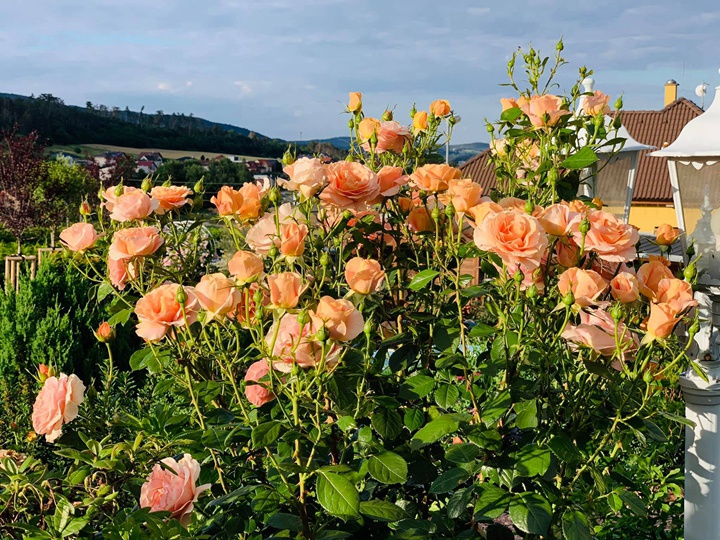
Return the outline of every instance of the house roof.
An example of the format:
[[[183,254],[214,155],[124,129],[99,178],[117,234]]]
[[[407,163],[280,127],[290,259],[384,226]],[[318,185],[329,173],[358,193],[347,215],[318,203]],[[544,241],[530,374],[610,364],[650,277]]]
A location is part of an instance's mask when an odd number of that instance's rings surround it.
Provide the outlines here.
[[[634,139],[641,143],[660,148],[672,143],[679,135],[684,125],[704,112],[696,104],[685,98],[680,98],[660,110],[622,111],[623,124]],[[672,194],[666,158],[647,156],[652,150],[640,151],[633,201],[659,204],[672,202]],[[482,185],[484,191],[488,191],[496,186],[496,179],[488,158],[490,150],[485,150],[459,167],[463,173]]]

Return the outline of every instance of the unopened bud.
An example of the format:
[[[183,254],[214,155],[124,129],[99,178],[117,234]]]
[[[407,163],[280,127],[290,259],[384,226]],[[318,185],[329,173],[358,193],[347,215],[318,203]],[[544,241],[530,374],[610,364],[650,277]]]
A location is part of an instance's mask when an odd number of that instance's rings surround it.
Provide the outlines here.
[[[568,291],[563,297],[562,301],[564,305],[568,307],[572,306],[575,302],[574,294],[570,291]]]
[[[369,319],[365,321],[363,329],[365,336],[369,339],[372,334],[374,328],[374,324],[372,320],[373,319]]]
[[[621,304],[615,304],[611,309],[610,313],[614,321],[618,322],[622,320],[624,315],[623,309]]]
[[[281,195],[278,188],[276,187],[271,188],[268,193],[268,198],[271,203],[275,205],[276,204],[280,201],[281,197]]]
[[[43,383],[51,376],[50,371],[53,369],[44,364],[40,364],[38,367],[38,376],[39,380]]]
[[[393,115],[392,111],[388,110],[387,110],[383,113],[382,118],[382,120],[385,121],[392,121],[393,119]]]
[[[534,203],[532,201],[528,200],[524,205],[524,209],[526,213],[532,215],[533,211],[534,211],[535,207]]]
[[[378,140],[377,133],[373,132],[373,133],[370,138],[370,142],[373,147],[377,145]]]
[[[539,293],[537,286],[533,284],[528,287],[526,291],[526,295],[528,299],[533,300],[538,297]]]
[[[344,210],[342,214],[342,218],[344,221],[348,221],[354,217],[354,214],[349,210]]]
[[[121,182],[121,184],[119,184],[115,187],[114,194],[117,197],[122,196],[124,192],[124,187]]]
[[[556,51],[560,52],[563,51],[564,47],[564,45],[562,39],[556,44]]]
[[[297,321],[302,327],[310,322],[310,318],[308,312],[305,310],[303,310],[298,313],[297,317]]]
[[[346,162],[355,162],[355,158],[352,154],[348,154],[345,159]]]
[[[115,331],[106,320],[98,328],[95,332],[96,339],[102,343],[107,343],[111,341],[115,338]]]
[[[434,207],[431,212],[431,216],[434,221],[437,222],[439,221],[440,215],[440,211],[438,207]]]
[[[614,105],[614,108],[617,110],[621,109],[623,106],[623,99],[621,95],[620,97],[618,97]]]
[[[547,175],[547,179],[549,184],[554,186],[557,182],[559,178],[559,174],[556,168],[552,168],[548,171]]]
[[[354,129],[355,125],[354,118],[351,118],[348,122],[348,127],[350,130]]]
[[[279,249],[276,245],[272,245],[269,249],[268,252],[268,256],[273,259],[277,257],[279,253]]]
[[[194,186],[193,191],[197,194],[203,194],[205,190],[204,181],[204,176],[196,182]]]
[[[487,122],[486,127],[487,132],[492,134],[494,131],[494,126],[490,123],[488,123]]]
[[[152,183],[151,178],[147,177],[142,181],[141,186],[141,190],[147,193],[151,190],[153,186]]]
[[[252,299],[256,306],[261,306],[262,304],[263,298],[263,294],[261,290],[257,289],[253,294],[253,295]]]
[[[79,207],[79,211],[80,215],[85,216],[87,216],[91,214],[91,209],[90,204],[86,201],[82,201]]]
[[[410,111],[410,118],[413,119],[414,119],[417,112],[417,110],[415,105],[414,103]]]
[[[513,280],[518,284],[522,283],[525,277],[524,273],[518,268],[513,275]]]
[[[295,156],[291,151],[289,146],[288,148],[284,153],[282,159],[282,163],[286,166],[293,164],[296,160]]]
[[[579,226],[579,230],[582,235],[586,235],[589,231],[591,226],[589,221],[587,217],[585,217],[581,222]]]
[[[687,248],[686,251],[687,256],[691,258],[695,255],[696,251],[695,253],[694,243],[690,243]]]
[[[323,252],[321,256],[319,261],[321,266],[323,267],[327,267],[330,263],[330,258],[328,253],[327,252]]]
[[[448,218],[452,218],[455,214],[455,210],[454,206],[451,201],[449,201],[445,208],[445,214]]]
[[[621,128],[619,127],[622,127],[622,122],[620,117],[618,116],[613,120],[612,125],[613,129],[617,130]]]
[[[329,332],[325,326],[323,326],[317,331],[316,335],[316,339],[321,342],[326,342],[329,338]]]
[[[593,123],[596,130],[596,131],[603,127],[604,123],[604,116],[602,115],[598,115],[593,118]]]
[[[169,178],[163,183],[163,187],[171,187],[172,185],[172,183],[171,178]]]
[[[694,263],[691,263],[684,269],[683,274],[686,281],[691,281],[695,278],[697,271],[696,267]]]
[[[188,295],[184,289],[183,286],[179,286],[176,293],[176,300],[179,304],[184,306],[186,303],[188,299]]]

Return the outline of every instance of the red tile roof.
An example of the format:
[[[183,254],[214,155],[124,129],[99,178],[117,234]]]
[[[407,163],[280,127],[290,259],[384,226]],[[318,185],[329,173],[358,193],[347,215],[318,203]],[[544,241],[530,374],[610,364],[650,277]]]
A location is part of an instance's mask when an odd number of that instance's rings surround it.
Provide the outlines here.
[[[702,109],[686,98],[680,98],[659,111],[648,110],[644,111],[624,111],[622,115],[623,123],[630,134],[638,142],[660,148],[674,141],[688,122],[703,113]],[[666,158],[650,157],[646,155],[652,151],[641,151],[639,158],[633,201],[659,204],[672,203],[672,194]],[[485,192],[496,186],[496,179],[488,159],[489,149],[471,159],[459,167],[463,173],[482,185]]]

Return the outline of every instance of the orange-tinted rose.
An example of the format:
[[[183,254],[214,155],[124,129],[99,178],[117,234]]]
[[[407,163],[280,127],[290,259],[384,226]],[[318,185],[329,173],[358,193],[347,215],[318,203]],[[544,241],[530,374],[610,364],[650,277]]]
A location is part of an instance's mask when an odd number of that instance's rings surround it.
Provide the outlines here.
[[[215,205],[220,216],[231,216],[240,214],[243,206],[244,199],[239,190],[236,190],[229,186],[222,186],[217,195],[212,197],[210,202]]]
[[[427,111],[417,111],[413,117],[413,132],[417,134],[417,133],[426,131],[428,128],[428,115]]]
[[[513,98],[501,98],[500,101],[502,109],[503,112],[509,109],[514,108],[518,108],[519,106],[517,101]]]
[[[380,194],[384,197],[391,197],[399,193],[401,187],[408,183],[409,177],[405,175],[402,167],[383,166],[377,174],[378,180],[380,187]]]
[[[261,199],[262,197],[260,187],[253,183],[247,182],[240,188],[239,192],[243,199],[242,205],[238,213],[239,220],[251,221],[257,219],[260,215],[262,211]]]
[[[128,280],[133,279],[136,275],[137,270],[136,269],[135,263],[127,259],[114,259],[109,257],[107,262],[108,270],[108,276],[113,286],[120,290],[124,289]]]
[[[153,211],[157,209],[160,203],[156,200],[151,198],[144,192],[140,190],[129,191],[126,187],[125,193],[115,199],[112,212],[109,217],[113,220],[121,222],[125,222],[138,219],[143,219],[149,216]]]
[[[247,251],[237,251],[228,263],[228,270],[237,280],[240,285],[256,281],[262,277],[264,269],[263,261],[257,254]]]
[[[328,185],[319,196],[323,203],[345,209],[352,209],[358,211],[364,210],[380,193],[380,187],[377,175],[370,169],[361,163],[343,161],[330,164],[327,168]]]
[[[574,212],[565,204],[553,204],[542,211],[538,218],[541,224],[547,233],[554,236],[566,236],[570,231],[570,225],[573,220],[577,218],[578,214]]]
[[[295,272],[286,272],[276,274],[268,275],[267,280],[270,293],[270,301],[273,306],[277,308],[290,309],[296,307],[299,301],[299,298],[304,289],[301,275]]]
[[[189,325],[195,322],[197,317],[198,302],[191,287],[183,287],[188,299],[185,304],[186,317],[183,316],[183,310],[177,299],[179,285],[174,283],[166,283],[151,291],[138,301],[134,311],[140,323],[136,326],[136,334],[147,341],[157,341],[163,338],[169,329],[174,326],[184,326],[186,318]]]
[[[637,277],[640,287],[640,292],[650,300],[654,300],[658,287],[659,282],[663,279],[667,278],[671,279],[674,277],[670,269],[660,260],[653,260],[640,266],[637,272]]]
[[[319,319],[318,326],[323,325],[327,328],[330,338],[339,341],[350,341],[362,333],[364,324],[364,319],[362,315],[350,301],[342,299],[334,299],[329,296],[323,296],[320,300],[315,312],[311,315]]]
[[[439,196],[439,200],[447,206],[451,201],[455,211],[459,214],[464,214],[471,208],[477,206],[483,202],[482,194],[483,190],[479,183],[475,182],[471,179],[452,179],[448,181],[448,190]]]
[[[645,321],[647,333],[643,341],[644,344],[652,341],[656,339],[663,339],[668,337],[673,331],[677,323],[680,321],[681,317],[677,317],[677,312],[671,305],[662,303],[652,303],[650,307],[650,315]]]
[[[408,215],[407,222],[410,229],[414,232],[426,232],[435,230],[435,224],[428,209],[424,206],[419,206],[412,209]]]
[[[367,117],[360,122],[358,126],[358,134],[359,138],[363,141],[369,141],[373,135],[378,135],[379,133],[381,124],[380,121],[374,118]]]
[[[245,394],[249,402],[259,407],[271,401],[275,398],[274,394],[264,385],[268,383],[258,382],[269,374],[270,370],[270,365],[267,360],[263,359],[257,361],[249,366],[244,379],[246,383],[245,390]]]
[[[104,202],[102,204],[108,212],[112,212],[115,204],[117,200],[121,195],[136,191],[142,191],[139,189],[134,187],[128,186],[122,186],[122,192],[120,195],[116,195],[116,192],[120,186],[110,186],[104,190],[101,197]]]
[[[375,147],[375,152],[379,153],[388,152],[401,153],[405,145],[409,141],[410,135],[410,130],[406,127],[394,121],[382,121],[377,131],[377,143]],[[369,142],[365,142],[362,146],[365,151],[371,151],[371,146]]]
[[[423,191],[435,193],[447,190],[450,180],[461,178],[462,172],[458,169],[445,164],[426,164],[418,169],[411,175],[410,180],[411,185],[416,189]]]
[[[659,245],[669,246],[676,240],[680,233],[679,229],[673,227],[669,224],[666,223],[659,226],[656,231],[656,240]]]
[[[563,100],[559,97],[549,94],[544,95],[533,95],[529,100],[523,100],[523,102],[518,104],[523,112],[527,115],[533,126],[538,127],[554,126],[564,116],[571,114],[568,110],[563,109]]]
[[[611,112],[609,105],[610,96],[605,94],[600,91],[596,90],[592,96],[584,96],[582,103],[582,107],[585,114],[593,116],[600,115],[605,115]]]
[[[348,112],[359,112],[362,108],[362,93],[358,92],[349,92],[349,102],[347,108]]]
[[[431,103],[429,109],[431,114],[437,117],[442,117],[446,116],[451,113],[451,108],[449,102],[445,100],[436,100]]]
[[[619,272],[610,282],[611,292],[613,297],[617,300],[623,303],[631,303],[636,301],[639,297],[640,292],[638,280],[636,276],[628,272]]]
[[[476,225],[482,223],[485,217],[490,213],[495,213],[503,211],[503,208],[496,203],[491,201],[485,201],[468,209],[467,213],[474,221]]]
[[[497,213],[489,213],[482,223],[478,223],[475,229],[474,236],[475,244],[482,250],[495,253],[500,256],[506,266],[522,265],[530,270],[535,270],[539,266],[548,244],[547,235],[537,219],[531,216],[512,211],[505,210]]]
[[[195,286],[194,293],[201,307],[207,311],[206,320],[208,321],[221,318],[235,308],[240,301],[241,297],[240,291],[235,288],[235,284],[222,273],[216,273],[202,276],[200,282]]]
[[[288,257],[299,257],[304,253],[305,247],[305,239],[308,233],[308,229],[305,224],[291,223],[281,225],[280,244],[279,248],[281,253]]]
[[[566,270],[560,275],[558,283],[558,288],[562,296],[564,296],[571,291],[575,299],[575,304],[584,307],[596,304],[598,298],[606,289],[608,284],[598,273],[591,270],[585,270],[575,267],[571,267]]]
[[[190,195],[194,192],[188,188],[183,186],[155,186],[150,192],[150,196],[154,199],[158,201],[159,205],[154,212],[157,214],[162,215],[170,211],[176,210],[187,204],[191,203]]]
[[[639,240],[639,234],[636,229],[620,220],[613,214],[599,210],[592,210],[587,215],[590,224],[590,228],[585,238],[584,249],[585,253],[593,251],[603,260],[609,262],[628,262],[635,259],[637,254],[635,246]],[[571,227],[573,234],[573,241],[579,246],[582,242],[582,236],[579,229],[582,218],[579,214],[572,222]]]
[[[661,303],[668,304],[679,314],[684,312],[691,307],[695,306],[699,303],[695,300],[691,284],[683,280],[672,278],[664,278],[659,281],[656,292],[656,302]]]
[[[385,273],[377,260],[358,257],[354,257],[346,263],[344,273],[346,281],[351,289],[355,292],[361,294],[369,294],[380,289],[385,278]]]
[[[162,245],[164,241],[156,227],[137,227],[135,228],[129,228],[116,231],[113,237],[113,241],[109,249],[109,258],[116,260],[126,260],[138,257],[148,256],[156,252]]]
[[[554,250],[557,261],[560,266],[567,268],[573,267],[577,265],[580,258],[579,247],[570,241],[561,238],[555,245]]]
[[[62,425],[71,421],[77,416],[79,405],[83,402],[85,386],[79,378],[75,375],[60,374],[59,377],[51,376],[46,379],[41,390],[36,399],[33,407],[32,420],[33,429],[38,435],[45,435],[47,442],[54,442],[62,433]]]
[[[327,182],[325,165],[317,158],[309,158],[305,157],[299,159],[292,164],[285,167],[282,171],[289,176],[289,180],[278,179],[278,183],[287,189],[293,191],[300,191],[305,198],[309,198],[319,191]]]
[[[248,231],[245,237],[248,246],[260,255],[267,256],[272,246],[274,245],[279,247],[280,241],[277,230],[276,221],[275,210],[265,214],[253,227],[251,227]],[[283,203],[277,210],[277,218],[280,224],[281,228],[286,224],[293,223],[300,223],[304,221],[304,216],[299,212],[298,207],[294,207],[289,203]]]
[[[105,321],[99,325],[98,329],[94,332],[97,339],[102,343],[107,343],[111,341],[115,338],[115,332],[114,330],[107,321]]]
[[[70,251],[77,252],[82,252],[92,247],[99,237],[92,224],[81,222],[74,224],[61,232],[59,236],[61,241]]]

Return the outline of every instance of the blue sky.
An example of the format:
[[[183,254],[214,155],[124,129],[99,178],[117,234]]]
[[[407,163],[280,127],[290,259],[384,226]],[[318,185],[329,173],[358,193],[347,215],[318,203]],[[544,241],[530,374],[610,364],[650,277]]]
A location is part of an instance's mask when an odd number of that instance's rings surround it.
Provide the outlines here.
[[[596,87],[615,97],[624,92],[625,109],[661,109],[664,82],[671,77],[680,83],[680,94],[695,99],[694,87],[705,80],[713,87],[720,84],[720,7],[715,0],[694,0],[692,12],[676,1],[656,0],[652,2],[528,0],[501,1],[347,0],[3,0],[0,6],[0,91],[25,94],[49,92],[72,104],[96,103],[136,110],[191,113],[212,120],[236,124],[270,136],[291,139],[345,135],[346,118],[341,114],[349,91],[363,91],[366,112],[379,116],[386,106],[395,107],[398,121],[409,122],[407,112],[414,101],[421,109],[437,98],[448,99],[462,119],[453,142],[487,141],[483,118],[497,118],[500,98],[508,93],[498,85],[506,81],[506,63],[514,49],[531,45],[550,55],[559,36],[564,36],[566,65],[561,82],[568,89],[582,64],[595,70]]]

